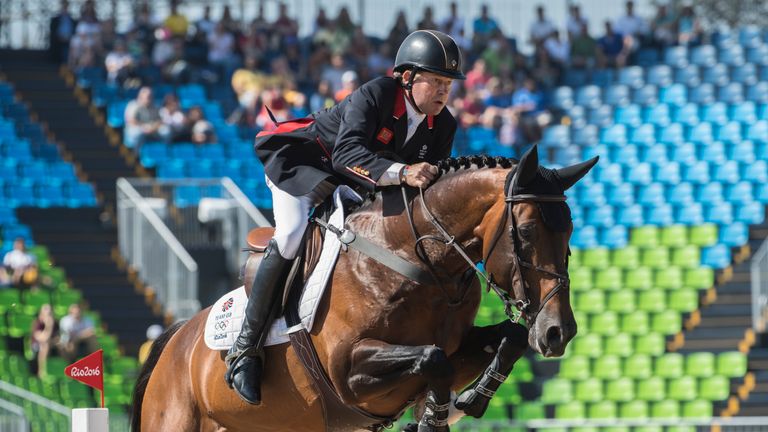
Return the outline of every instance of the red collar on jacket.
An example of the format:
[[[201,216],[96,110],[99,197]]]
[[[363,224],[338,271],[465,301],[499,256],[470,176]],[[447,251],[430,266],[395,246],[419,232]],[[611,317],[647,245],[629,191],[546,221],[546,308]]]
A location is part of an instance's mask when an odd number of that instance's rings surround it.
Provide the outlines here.
[[[394,119],[398,119],[406,113],[405,98],[405,93],[404,88],[398,85],[396,92],[394,104],[393,115]],[[434,116],[428,115],[427,120],[428,128],[432,131],[434,124]]]

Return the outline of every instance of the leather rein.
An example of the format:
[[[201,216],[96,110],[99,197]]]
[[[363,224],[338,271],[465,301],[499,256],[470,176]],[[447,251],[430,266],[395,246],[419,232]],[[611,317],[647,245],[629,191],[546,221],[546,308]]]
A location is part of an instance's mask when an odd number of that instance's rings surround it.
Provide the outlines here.
[[[402,194],[409,223],[415,239],[415,249],[417,257],[426,266],[435,281],[449,300],[449,306],[454,307],[462,303],[469,290],[465,289],[460,298],[452,299],[438,278],[434,264],[430,261],[422,243],[427,240],[437,241],[447,246],[453,247],[464,260],[487,284],[488,288],[493,290],[503,303],[506,316],[513,322],[519,322],[523,317],[528,327],[532,327],[537,317],[548,301],[561,291],[570,289],[569,274],[553,272],[522,259],[519,254],[520,244],[516,219],[513,212],[513,204],[523,202],[566,202],[566,195],[512,194],[516,171],[510,171],[507,182],[509,186],[505,198],[506,210],[496,229],[492,244],[483,260],[486,264],[501,237],[507,219],[509,219],[508,234],[514,245],[515,268],[519,275],[520,284],[513,284],[514,298],[494,282],[493,274],[487,274],[477,266],[469,256],[463,246],[450,234],[429,209],[426,203],[423,189],[419,188],[419,192],[422,210],[432,225],[438,232],[440,236],[428,235],[419,236],[416,230],[411,209],[408,200],[405,186],[401,186]],[[522,272],[523,268],[540,273],[557,280],[557,285],[544,297],[535,313],[531,309],[531,301],[528,294],[529,286]]]

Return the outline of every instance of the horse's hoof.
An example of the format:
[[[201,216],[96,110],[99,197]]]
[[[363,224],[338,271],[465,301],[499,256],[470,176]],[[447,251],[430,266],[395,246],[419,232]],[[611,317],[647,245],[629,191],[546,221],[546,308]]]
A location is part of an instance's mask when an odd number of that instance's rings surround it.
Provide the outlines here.
[[[478,418],[483,416],[488,406],[489,400],[488,398],[477,393],[474,389],[470,389],[463,392],[455,401],[454,405],[457,409],[461,410],[466,414],[473,417]]]

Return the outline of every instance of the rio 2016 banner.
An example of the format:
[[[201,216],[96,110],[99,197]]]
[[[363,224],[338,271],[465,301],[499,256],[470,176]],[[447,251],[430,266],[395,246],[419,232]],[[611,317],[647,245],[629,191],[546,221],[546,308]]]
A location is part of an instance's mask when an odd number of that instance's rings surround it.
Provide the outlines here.
[[[99,350],[70,365],[65,368],[65,375],[66,375],[89,386],[97,389],[101,391],[101,407],[104,407],[103,362],[103,350]]]

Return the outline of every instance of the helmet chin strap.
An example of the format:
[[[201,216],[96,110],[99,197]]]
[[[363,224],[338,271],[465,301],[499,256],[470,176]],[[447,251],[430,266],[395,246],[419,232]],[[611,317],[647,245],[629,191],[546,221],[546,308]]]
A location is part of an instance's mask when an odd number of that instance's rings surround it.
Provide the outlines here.
[[[420,114],[425,114],[420,110],[413,97],[412,91],[414,78],[417,72],[417,68],[411,68],[411,73],[409,77],[408,82],[402,85],[406,91],[406,95],[411,104],[415,111],[416,111]]]

